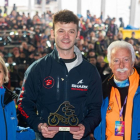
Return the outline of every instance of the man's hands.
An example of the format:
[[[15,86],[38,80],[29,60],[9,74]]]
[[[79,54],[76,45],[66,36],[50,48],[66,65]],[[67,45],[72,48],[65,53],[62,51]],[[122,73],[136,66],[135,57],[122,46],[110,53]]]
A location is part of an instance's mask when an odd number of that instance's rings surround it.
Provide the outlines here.
[[[80,130],[75,132],[74,131],[70,131],[71,134],[73,134],[73,139],[77,139],[80,140],[84,135],[85,130],[85,126],[82,124],[77,125],[80,127]]]
[[[46,138],[53,138],[56,134],[57,133],[59,132],[57,131],[49,131],[46,123],[40,123],[38,126],[38,130],[41,132],[43,137]]]
[[[57,131],[49,131],[46,123],[40,123],[38,126],[38,130],[41,132],[43,137],[46,138],[52,138],[59,132]],[[85,130],[85,126],[82,124],[77,125],[80,127],[79,130],[80,131],[71,131],[69,132],[73,135],[73,139],[75,139],[80,140],[84,135]]]

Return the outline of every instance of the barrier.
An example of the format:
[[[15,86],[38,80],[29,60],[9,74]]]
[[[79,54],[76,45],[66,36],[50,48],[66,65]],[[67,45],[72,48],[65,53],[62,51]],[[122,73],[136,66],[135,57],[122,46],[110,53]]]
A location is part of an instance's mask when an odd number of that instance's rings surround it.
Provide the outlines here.
[[[128,30],[121,28],[119,30],[123,35],[123,39],[125,39],[127,37],[131,38],[132,36],[132,32],[135,32],[135,37],[136,39],[140,38],[140,30]]]

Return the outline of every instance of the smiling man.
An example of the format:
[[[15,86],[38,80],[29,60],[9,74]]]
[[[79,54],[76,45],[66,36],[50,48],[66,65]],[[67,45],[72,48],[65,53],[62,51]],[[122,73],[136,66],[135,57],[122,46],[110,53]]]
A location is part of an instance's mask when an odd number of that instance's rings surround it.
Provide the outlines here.
[[[95,132],[100,132],[97,130],[101,130],[101,134],[97,133],[95,133],[94,137],[95,136],[97,140],[134,140],[138,139],[140,132],[140,116],[139,118],[140,113],[138,113],[140,109],[140,81],[139,79],[140,69],[136,68],[134,68],[135,56],[136,58],[134,49],[132,45],[124,41],[116,41],[112,43],[111,43],[109,47],[108,48],[108,52],[107,56],[109,63],[109,65],[112,70],[113,74],[109,75],[111,76],[103,82],[103,93],[104,99],[102,107],[102,114],[101,129],[97,128]]]
[[[79,36],[78,26],[79,24],[79,20],[76,15],[72,12],[67,10],[60,11],[54,15],[53,24],[53,29],[51,32],[51,37],[55,39],[55,47],[52,53],[45,56],[39,60],[34,62],[26,71],[23,85],[21,94],[20,94],[18,107],[20,112],[24,116],[28,123],[34,130],[36,133],[36,140],[46,140],[51,138],[54,140],[67,140],[78,139],[87,140],[89,139],[89,135],[100,122],[100,111],[102,100],[102,95],[101,80],[96,68],[91,64],[82,58],[82,55],[79,49],[74,45],[76,40]],[[61,128],[70,128],[70,131],[66,132],[65,131],[61,132],[57,130],[48,130],[51,128],[48,126],[56,126],[53,128],[57,128],[61,126]],[[72,126],[78,126],[78,131],[71,130]],[[37,110],[37,114],[35,110]]]

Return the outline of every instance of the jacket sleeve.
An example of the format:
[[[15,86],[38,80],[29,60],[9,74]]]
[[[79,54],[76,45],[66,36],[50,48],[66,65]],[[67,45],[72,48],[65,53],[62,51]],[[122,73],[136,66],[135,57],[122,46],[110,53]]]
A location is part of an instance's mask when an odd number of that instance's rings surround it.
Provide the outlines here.
[[[102,136],[101,129],[101,122],[95,129],[93,135],[94,135],[94,139],[99,140],[101,140]]]
[[[94,129],[98,126],[101,120],[101,112],[102,96],[102,86],[101,79],[98,72],[97,73],[97,69],[94,67],[93,67],[90,72],[89,83],[88,95],[87,104],[87,108],[88,112],[83,121],[82,122],[82,123],[85,127],[85,132],[84,136],[86,136],[91,133],[93,133]]]
[[[16,140],[24,140],[28,139],[31,140],[35,140],[36,139],[35,136],[35,132],[31,129],[30,128],[30,127],[25,128],[23,127],[17,126],[16,135]]]
[[[34,129],[34,131],[38,132],[38,124],[40,123],[44,123],[44,122],[39,115],[37,115],[36,107],[36,103],[38,96],[40,84],[39,78],[40,72],[39,74],[39,69],[36,65],[35,63],[35,65],[31,65],[27,70],[25,74],[21,92],[18,100],[18,110],[23,117],[32,129]]]

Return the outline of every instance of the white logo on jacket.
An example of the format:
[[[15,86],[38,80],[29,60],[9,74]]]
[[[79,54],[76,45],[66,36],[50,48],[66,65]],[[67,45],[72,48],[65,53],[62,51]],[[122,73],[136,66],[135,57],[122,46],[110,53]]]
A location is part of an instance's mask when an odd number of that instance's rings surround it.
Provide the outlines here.
[[[15,117],[11,117],[11,120],[17,119]]]
[[[80,80],[77,84],[83,84],[83,80],[84,79]]]
[[[71,87],[73,89],[88,89],[88,85],[83,85],[84,81],[83,83],[83,79],[81,79],[81,80],[76,83],[78,84],[72,84]]]

